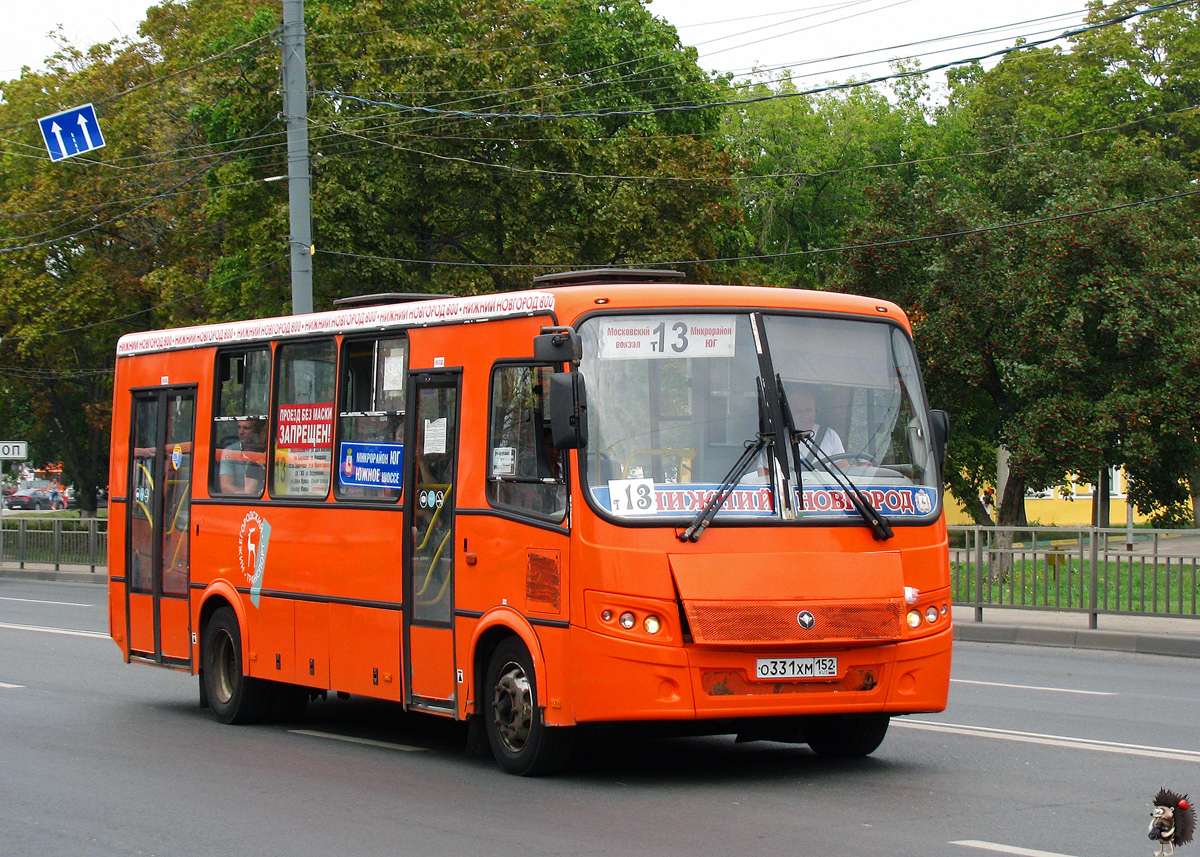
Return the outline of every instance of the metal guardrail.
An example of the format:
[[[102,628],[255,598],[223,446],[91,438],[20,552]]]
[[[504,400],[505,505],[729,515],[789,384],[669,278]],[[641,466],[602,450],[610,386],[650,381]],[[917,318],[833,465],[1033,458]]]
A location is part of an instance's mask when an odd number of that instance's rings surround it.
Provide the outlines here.
[[[983,621],[983,609],[990,607],[1087,613],[1089,628],[1096,629],[1098,614],[1158,616],[1200,619],[1200,530],[1144,530],[1044,527],[1017,528],[956,526],[949,527],[953,604],[974,607],[975,621]],[[40,568],[84,567],[93,572],[107,565],[108,519],[16,518],[0,518],[0,564]]]
[[[86,567],[93,573],[107,565],[107,546],[108,536],[107,519],[97,518],[68,519],[62,518],[6,518],[0,519],[0,564],[16,563],[19,568],[35,567],[40,568],[52,567],[56,571],[62,570],[63,566]]]
[[[1096,629],[1098,614],[1167,616],[1198,619],[1198,567],[1200,563],[1200,530],[1161,530],[1101,528],[951,526],[949,530],[953,604],[974,607],[976,621],[982,621],[984,607],[1019,608],[1087,613],[1089,628]]]

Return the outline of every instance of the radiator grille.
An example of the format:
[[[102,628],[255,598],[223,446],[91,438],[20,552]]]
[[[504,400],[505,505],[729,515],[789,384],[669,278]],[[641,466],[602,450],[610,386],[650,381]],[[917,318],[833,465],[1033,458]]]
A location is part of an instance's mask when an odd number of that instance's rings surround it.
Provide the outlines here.
[[[875,602],[744,602],[684,601],[684,607],[695,643],[715,644],[806,643],[830,641],[895,640],[900,638],[904,607],[902,599],[898,598]],[[815,621],[809,630],[802,628],[797,616],[803,611],[811,613]]]

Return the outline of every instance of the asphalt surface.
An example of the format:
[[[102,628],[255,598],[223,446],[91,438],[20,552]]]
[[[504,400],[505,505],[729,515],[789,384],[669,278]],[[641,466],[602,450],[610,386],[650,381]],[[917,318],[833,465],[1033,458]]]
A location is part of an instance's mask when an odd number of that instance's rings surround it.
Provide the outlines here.
[[[969,605],[954,605],[953,612],[956,640],[987,643],[1044,646],[1200,658],[1200,618],[1100,614],[1097,618],[1097,628],[1088,628],[1089,617],[1085,612],[983,607],[981,621],[977,621],[975,608]],[[100,566],[93,572],[87,568],[55,570],[52,566],[18,568],[14,563],[0,563],[0,578],[107,584],[107,570]]]

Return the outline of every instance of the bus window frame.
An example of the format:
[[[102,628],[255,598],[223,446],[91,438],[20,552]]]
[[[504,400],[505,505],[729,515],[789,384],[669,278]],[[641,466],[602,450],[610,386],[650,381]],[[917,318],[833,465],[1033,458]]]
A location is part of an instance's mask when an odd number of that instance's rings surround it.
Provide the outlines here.
[[[569,519],[570,497],[570,457],[565,450],[558,450],[560,474],[557,483],[561,488],[565,498],[562,509],[552,513],[540,513],[527,506],[505,503],[493,498],[493,486],[512,484],[544,485],[553,483],[509,482],[494,478],[491,471],[493,448],[493,418],[495,403],[495,385],[497,374],[506,369],[547,369],[551,374],[560,372],[562,364],[551,363],[525,358],[513,358],[495,361],[489,373],[484,457],[485,465],[485,497],[489,507],[499,513],[543,525],[566,526]],[[549,427],[549,412],[544,415],[544,429]]]
[[[400,403],[407,409],[407,389],[409,378],[409,358],[411,351],[411,342],[406,327],[382,331],[344,336],[338,345],[337,354],[333,442],[333,466],[336,471],[341,466],[339,457],[342,443],[344,439],[342,425],[344,415],[355,413],[376,413],[383,415],[399,414],[399,443],[404,445],[408,417],[407,410],[362,412],[344,411],[347,361],[346,356],[347,349],[366,343],[372,344],[373,353],[377,354],[379,343],[386,341],[404,341],[404,360],[403,375],[405,384]],[[404,494],[403,478],[395,496],[377,495],[356,496],[349,488],[343,486],[336,472],[331,479],[333,497],[340,502],[361,503],[384,506],[397,506],[403,502]],[[373,399],[377,391],[374,386],[377,380],[378,367],[373,367],[371,378]],[[381,488],[366,488],[367,491],[388,491],[393,489]]]
[[[207,486],[210,497],[225,500],[261,500],[269,481],[269,460],[273,422],[271,418],[274,380],[274,343],[265,341],[218,349],[213,360],[213,388],[209,426],[209,444]],[[222,491],[220,485],[220,463],[216,453],[228,446],[217,446],[220,439],[217,430],[218,423],[238,422],[242,417],[252,419],[264,418],[267,443],[263,451],[265,457],[264,464],[263,488],[256,493],[230,492]],[[265,352],[268,363],[266,413],[261,415],[253,414],[238,414],[231,418],[220,413],[223,402],[222,391],[221,361],[256,352]]]
[[[338,376],[340,353],[339,341],[336,335],[316,336],[276,341],[272,350],[271,429],[268,445],[267,495],[273,500],[304,503],[320,503],[328,501],[333,491],[335,462],[333,458],[337,419],[336,410],[338,403]],[[276,474],[279,464],[279,452],[278,445],[281,386],[280,378],[285,360],[279,353],[288,349],[298,348],[323,343],[332,345],[333,362],[332,421],[328,448],[329,458],[328,482],[323,493],[305,494],[276,491]],[[292,404],[319,404],[315,403],[287,403]]]

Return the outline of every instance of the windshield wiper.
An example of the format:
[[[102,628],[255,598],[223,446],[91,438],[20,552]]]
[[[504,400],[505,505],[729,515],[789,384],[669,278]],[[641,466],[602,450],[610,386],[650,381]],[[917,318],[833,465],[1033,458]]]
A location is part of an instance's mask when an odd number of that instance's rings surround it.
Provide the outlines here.
[[[800,509],[804,509],[803,500],[803,487],[802,472],[805,468],[812,469],[801,455],[798,433],[796,429],[793,416],[783,383],[780,374],[775,375],[777,393],[786,429],[786,433],[791,449]]]
[[[886,518],[874,507],[860,489],[834,464],[821,451],[813,440],[815,434],[810,430],[796,430],[784,389],[781,377],[776,375],[777,388],[794,453],[796,475],[799,480],[801,465],[799,453],[799,444],[803,444],[808,450],[812,461],[816,461],[834,480],[843,491],[865,522],[871,527],[873,538],[878,541],[885,541],[893,537],[894,533]],[[801,505],[803,508],[803,496],[801,492]]]
[[[677,535],[678,540],[685,542],[696,542],[723,505],[752,461],[767,447],[773,443],[773,433],[770,429],[769,411],[765,406],[765,385],[760,377],[757,384],[759,395],[760,429],[755,440],[745,442],[744,451],[723,479],[716,491],[686,529]]]

